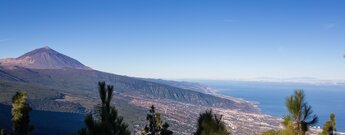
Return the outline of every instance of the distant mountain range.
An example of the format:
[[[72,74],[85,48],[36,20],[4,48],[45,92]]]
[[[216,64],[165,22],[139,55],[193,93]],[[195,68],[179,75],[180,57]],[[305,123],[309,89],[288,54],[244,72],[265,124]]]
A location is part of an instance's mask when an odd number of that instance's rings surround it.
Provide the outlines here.
[[[182,82],[153,79],[136,78],[97,71],[86,66],[74,59],[60,53],[48,47],[43,47],[27,53],[17,58],[0,59],[0,103],[9,105],[12,97],[16,91],[28,91],[30,105],[36,110],[59,112],[84,113],[89,112],[98,101],[97,81],[104,81],[109,84],[114,85],[116,91],[115,96],[115,103],[121,114],[131,115],[131,118],[126,118],[131,123],[141,125],[136,121],[140,120],[139,116],[145,116],[146,109],[132,103],[137,100],[154,102],[167,101],[167,103],[174,102],[194,105],[206,107],[217,107],[233,109],[245,112],[258,112],[257,108],[253,105],[247,102],[243,102],[234,98],[221,97],[210,94],[213,90],[204,85],[187,82]]]

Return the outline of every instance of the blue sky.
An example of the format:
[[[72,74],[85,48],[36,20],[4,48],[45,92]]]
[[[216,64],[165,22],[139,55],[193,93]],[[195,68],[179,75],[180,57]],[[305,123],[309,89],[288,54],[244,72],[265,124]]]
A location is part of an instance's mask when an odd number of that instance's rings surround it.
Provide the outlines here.
[[[332,80],[345,80],[345,0],[295,0],[251,0],[228,0],[224,1],[218,0],[121,0],[116,1],[60,0],[35,0],[31,1],[1,0],[0,5],[0,57],[16,57],[33,49],[48,45],[58,51],[74,58],[95,69],[113,73],[131,76],[176,79],[248,79],[260,77],[284,78],[305,77]]]

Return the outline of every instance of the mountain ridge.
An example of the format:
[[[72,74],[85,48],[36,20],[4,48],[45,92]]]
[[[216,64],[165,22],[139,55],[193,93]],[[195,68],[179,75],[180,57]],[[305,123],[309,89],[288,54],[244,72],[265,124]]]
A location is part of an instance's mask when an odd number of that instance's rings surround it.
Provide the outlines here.
[[[253,104],[233,98],[223,97],[207,93],[208,87],[193,83],[150,79],[132,77],[99,71],[89,68],[77,68],[73,66],[69,68],[65,66],[58,65],[57,67],[43,65],[44,68],[39,68],[28,65],[8,62],[13,65],[7,65],[0,61],[0,103],[11,105],[11,97],[18,91],[25,90],[28,94],[28,101],[34,110],[75,113],[84,114],[92,111],[93,107],[99,103],[97,88],[98,81],[104,81],[115,88],[114,95],[114,103],[119,111],[124,117],[134,131],[141,131],[139,127],[143,126],[145,121],[146,109],[153,104],[160,109],[175,109],[166,114],[162,114],[172,123],[172,128],[181,133],[192,130],[194,126],[192,124],[180,121],[188,119],[194,120],[198,113],[208,108],[225,109],[233,110],[235,112],[243,112],[244,115],[253,113],[258,114],[259,112],[258,108]],[[17,58],[12,58],[13,61],[31,58],[47,60],[49,63],[50,57],[47,59],[40,54],[47,55],[52,52],[54,57],[56,53],[49,48],[40,48],[23,55]],[[184,114],[191,114],[192,117],[183,118]],[[38,55],[38,58],[33,57]]]
[[[70,68],[77,69],[92,70],[92,69],[84,65],[78,61],[70,57],[60,53],[54,50],[47,46],[44,47],[40,48],[39,48],[29,52],[22,55],[17,58],[12,58],[0,59],[0,66],[13,68],[18,67],[23,67],[33,69],[59,69]]]
[[[201,92],[193,90],[184,89],[176,87],[166,84],[162,84],[145,80],[119,75],[93,70],[64,69],[28,69],[24,68],[8,69],[1,69],[0,67],[0,71],[9,74],[16,78],[21,79],[17,81],[19,81],[27,83],[46,86],[50,86],[51,88],[64,90],[62,91],[75,94],[87,95],[91,95],[97,98],[97,92],[93,91],[98,81],[104,81],[114,86],[117,92],[137,96],[154,99],[156,98],[160,99],[160,98],[172,100],[186,103],[195,104],[206,106],[215,106],[227,108],[238,109],[244,111],[251,111],[255,112],[255,109],[250,107],[249,105],[238,103],[234,100],[230,100],[225,98],[219,97]],[[7,79],[0,76],[0,79]]]
[[[184,83],[172,81],[166,81],[150,79],[137,78],[125,76],[94,70],[82,64],[78,61],[60,53],[48,47],[42,47],[29,52],[15,59],[18,61],[33,61],[32,64],[24,64],[12,62],[7,62],[14,65],[9,67],[1,65],[7,65],[0,61],[0,75],[0,79],[14,82],[18,82],[38,85],[47,86],[55,89],[59,89],[65,92],[69,93],[85,95],[91,95],[97,98],[97,92],[93,91],[98,81],[104,81],[115,86],[117,88],[117,92],[128,94],[131,96],[139,97],[164,99],[193,104],[205,106],[215,106],[227,108],[238,109],[244,111],[250,111],[257,112],[257,109],[246,103],[240,103],[234,99],[233,100],[206,93],[204,87],[197,88],[195,83]]]

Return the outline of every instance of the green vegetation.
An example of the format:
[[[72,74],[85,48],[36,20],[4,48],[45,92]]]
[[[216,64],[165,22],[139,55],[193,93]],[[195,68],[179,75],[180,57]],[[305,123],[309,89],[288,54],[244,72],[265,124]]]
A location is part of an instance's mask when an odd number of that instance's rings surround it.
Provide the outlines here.
[[[296,129],[297,134],[300,135],[305,134],[309,129],[309,127],[317,123],[318,122],[318,118],[316,115],[312,115],[313,111],[312,112],[312,108],[310,105],[309,106],[305,100],[305,95],[303,91],[301,90],[296,90],[294,93],[294,95],[287,97],[286,102],[286,106],[290,114],[284,116],[284,126],[288,128],[288,129],[292,129],[292,127],[294,127],[293,129]]]
[[[1,88],[0,97],[0,102],[6,104],[11,104],[12,100],[12,96],[16,94],[17,90],[20,90],[25,89],[25,90],[29,96],[27,98],[32,101],[33,100],[52,99],[59,97],[60,93],[59,91],[55,89],[49,88],[49,85],[44,86],[27,83],[19,82],[14,82],[2,80],[0,78],[0,90]]]
[[[295,134],[301,135],[305,135],[305,134],[309,129],[309,127],[317,123],[319,118],[315,115],[311,115],[313,114],[312,107],[306,103],[305,99],[305,95],[303,91],[304,90],[295,90],[294,95],[288,96],[286,99],[286,106],[289,112],[289,114],[283,117],[283,121],[282,123],[284,127],[284,129],[280,130],[269,130],[265,132],[262,133],[262,135],[297,135]]]
[[[161,116],[160,113],[159,113],[155,111],[155,107],[152,105],[150,110],[146,117],[146,120],[149,121],[148,125],[146,125],[142,132],[142,135],[171,135],[174,133],[167,128],[169,128],[169,124],[167,123],[161,124],[163,123],[160,116]]]
[[[261,135],[296,135],[295,131],[293,130],[285,129],[281,129],[283,130],[268,130],[260,134]]]
[[[14,133],[16,135],[25,135],[29,133],[33,130],[33,126],[31,125],[30,124],[29,114],[32,109],[31,108],[27,102],[27,93],[23,92],[17,92],[15,96],[13,96],[12,101],[12,122]]]
[[[330,114],[330,118],[329,121],[328,121],[324,124],[322,133],[319,135],[333,135],[336,130],[335,114],[331,113],[333,114]]]
[[[279,131],[273,130],[268,130],[260,134],[263,135],[291,135],[289,134],[284,134],[282,130],[277,130]]]
[[[111,106],[111,102],[113,94],[113,86],[110,85],[106,86],[105,82],[99,82],[99,95],[101,100],[101,104],[97,106],[95,110],[96,110],[95,114],[91,114],[91,113],[86,116],[85,121],[86,128],[82,128],[78,133],[78,134],[83,135],[130,135],[130,131],[128,129],[127,130],[128,126],[127,124],[123,122],[123,118],[120,116],[118,116],[118,112],[114,106]]]
[[[230,135],[230,132],[226,130],[226,128],[223,122],[222,121],[222,116],[218,116],[215,114],[213,114],[212,110],[207,110],[199,116],[197,126],[197,131],[193,134],[196,135]]]

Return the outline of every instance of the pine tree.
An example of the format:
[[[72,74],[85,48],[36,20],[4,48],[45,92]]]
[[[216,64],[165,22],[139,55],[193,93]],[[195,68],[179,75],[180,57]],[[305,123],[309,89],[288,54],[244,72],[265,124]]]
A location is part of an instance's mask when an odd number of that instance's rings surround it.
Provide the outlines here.
[[[196,135],[230,135],[230,132],[226,130],[226,128],[223,122],[222,121],[222,116],[219,116],[215,114],[213,114],[212,110],[206,110],[205,112],[199,115],[197,126],[197,131],[193,134]]]
[[[263,132],[259,135],[296,135],[297,133],[295,129],[294,123],[293,122],[291,118],[292,117],[285,116],[283,119],[282,125],[284,126],[284,129],[278,130],[268,130],[264,132]]]
[[[283,134],[286,135],[296,135],[297,133],[297,131],[295,129],[295,125],[293,121],[291,116],[289,115],[287,115],[283,117],[283,120],[282,125],[283,125],[285,129],[279,131]]]
[[[27,93],[23,92],[17,92],[14,97],[13,95],[12,102],[12,119],[13,131],[15,135],[25,135],[29,133],[33,130],[33,126],[31,125],[30,124],[29,114],[32,109],[27,102]]]
[[[101,100],[101,104],[97,106],[95,110],[96,110],[94,114],[88,114],[85,118],[85,122],[86,128],[81,129],[78,133],[78,134],[83,135],[130,135],[130,131],[127,129],[128,125],[123,121],[123,117],[119,116],[118,115],[117,109],[113,106],[111,106],[111,102],[113,94],[113,86],[110,85],[106,86],[105,82],[99,82],[99,93]]]
[[[330,114],[330,118],[329,121],[326,122],[323,127],[323,131],[322,131],[321,135],[331,135],[335,134],[336,129],[335,114],[331,113],[333,114]]]
[[[296,129],[297,134],[300,135],[304,134],[308,131],[310,126],[315,124],[318,122],[318,118],[316,115],[312,115],[313,111],[312,112],[312,107],[306,103],[305,99],[305,95],[303,91],[301,90],[296,90],[294,93],[294,95],[287,97],[286,102],[286,106],[290,114],[285,116],[284,119],[287,122],[292,122],[293,124],[287,126],[295,126],[292,128]]]
[[[161,124],[163,123],[160,116],[160,113],[156,112],[155,107],[152,105],[150,109],[148,115],[147,113],[146,119],[149,123],[145,127],[142,133],[142,135],[172,135],[173,133],[172,131],[167,128],[169,128],[169,124],[167,123]]]

